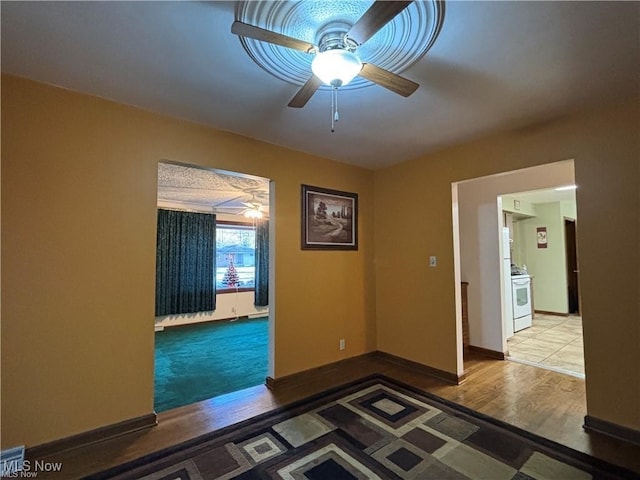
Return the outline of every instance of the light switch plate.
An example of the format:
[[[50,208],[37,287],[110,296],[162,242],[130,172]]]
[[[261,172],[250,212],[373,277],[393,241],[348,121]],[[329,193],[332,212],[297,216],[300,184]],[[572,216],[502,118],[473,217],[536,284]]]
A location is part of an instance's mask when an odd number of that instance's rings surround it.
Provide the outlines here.
[[[429,266],[432,267],[436,267],[437,265],[437,257],[435,256],[430,256],[429,259]]]

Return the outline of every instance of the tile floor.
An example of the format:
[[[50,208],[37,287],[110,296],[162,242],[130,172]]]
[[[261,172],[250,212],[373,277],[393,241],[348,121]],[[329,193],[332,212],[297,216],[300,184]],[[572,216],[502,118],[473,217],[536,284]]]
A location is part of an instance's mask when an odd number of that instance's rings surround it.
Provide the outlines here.
[[[584,378],[584,360],[582,322],[581,317],[573,315],[566,317],[541,314],[535,314],[532,322],[532,326],[518,332],[507,341],[509,353],[509,359],[565,373]]]

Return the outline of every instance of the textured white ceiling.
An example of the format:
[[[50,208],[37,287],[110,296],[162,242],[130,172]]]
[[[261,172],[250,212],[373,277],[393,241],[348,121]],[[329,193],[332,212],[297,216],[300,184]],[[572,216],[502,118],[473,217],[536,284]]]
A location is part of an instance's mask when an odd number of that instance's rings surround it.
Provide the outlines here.
[[[158,166],[158,202],[160,206],[172,206],[180,208],[213,211],[219,213],[242,214],[247,207],[247,203],[251,204],[255,203],[260,204],[264,213],[268,216],[269,206],[269,180],[259,177],[242,175],[231,172],[225,172],[179,164],[161,162]]]
[[[429,53],[402,73],[422,86],[407,99],[375,86],[346,91],[340,96],[341,119],[335,133],[330,133],[330,99],[327,91],[317,92],[302,110],[286,106],[299,87],[274,77],[258,66],[243,49],[239,38],[229,32],[237,5],[233,2],[2,2],[1,29],[2,67],[3,71],[219,128],[287,147],[369,168],[378,168],[412,158],[443,147],[493,132],[539,123],[597,103],[628,99],[637,94],[639,70],[639,2],[471,2],[451,1],[447,3],[443,28]]]

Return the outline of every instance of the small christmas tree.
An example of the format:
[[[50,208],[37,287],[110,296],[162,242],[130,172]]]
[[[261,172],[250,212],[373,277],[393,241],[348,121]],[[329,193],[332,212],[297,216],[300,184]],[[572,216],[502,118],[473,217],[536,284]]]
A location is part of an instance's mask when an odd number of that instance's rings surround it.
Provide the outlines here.
[[[228,267],[223,278],[222,283],[229,287],[235,287],[239,285],[239,277],[233,261],[233,258],[230,254],[228,257]]]

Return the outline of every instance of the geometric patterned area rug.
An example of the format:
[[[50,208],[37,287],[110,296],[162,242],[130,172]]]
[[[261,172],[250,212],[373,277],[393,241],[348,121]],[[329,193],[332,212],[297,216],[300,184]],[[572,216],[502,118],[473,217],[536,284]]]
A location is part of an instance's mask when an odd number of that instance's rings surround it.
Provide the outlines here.
[[[192,480],[227,479],[254,480],[262,479],[315,480],[405,479],[481,479],[500,480],[625,479],[638,478],[637,474],[594,458],[437,397],[379,375],[375,375],[296,403],[89,477],[99,479]]]

